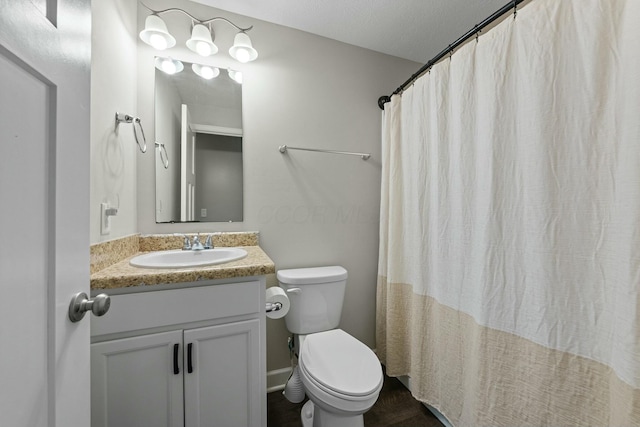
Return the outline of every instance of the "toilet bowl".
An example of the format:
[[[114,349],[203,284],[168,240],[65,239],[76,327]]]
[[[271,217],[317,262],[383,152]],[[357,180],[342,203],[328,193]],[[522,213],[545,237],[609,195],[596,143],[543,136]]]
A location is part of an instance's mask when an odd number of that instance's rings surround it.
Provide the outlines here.
[[[344,331],[337,328],[341,312],[347,273],[341,266],[280,270],[277,275],[281,287],[290,295],[291,309],[285,317],[288,329],[295,334],[296,347],[298,351],[298,371],[305,393],[310,398],[301,411],[303,427],[363,427],[363,413],[371,408],[377,399],[383,383],[383,375],[380,362],[374,352],[364,344]]]
[[[362,414],[370,409],[376,401],[383,383],[383,376],[381,366],[375,354],[364,344],[340,329],[307,335],[303,342],[299,357],[299,366],[300,376],[306,393],[315,406],[314,411],[314,426],[334,426],[347,427],[363,425]]]

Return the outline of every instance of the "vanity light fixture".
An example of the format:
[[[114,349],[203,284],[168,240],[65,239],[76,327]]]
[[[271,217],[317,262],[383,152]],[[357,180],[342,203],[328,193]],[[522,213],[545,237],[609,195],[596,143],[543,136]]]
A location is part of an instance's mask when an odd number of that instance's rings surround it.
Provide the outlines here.
[[[184,69],[184,65],[181,61],[170,58],[166,58],[156,57],[154,63],[155,67],[160,70],[170,75],[175,74],[180,72]]]
[[[202,56],[209,56],[218,53],[218,47],[213,42],[213,32],[209,26],[209,28],[203,24],[194,24],[190,39],[185,42],[188,48]]]
[[[242,74],[240,71],[236,71],[231,69],[227,69],[227,72],[230,78],[239,84],[242,84],[243,81]]]
[[[229,49],[229,54],[235,59],[242,63],[250,62],[256,59],[258,55],[257,51],[253,48],[252,43],[248,35],[243,31],[242,31],[235,35],[234,41],[234,45]]]
[[[205,65],[195,64],[195,62],[192,66],[192,70],[199,76],[207,80],[213,79],[219,75],[221,71],[217,67],[213,67]]]
[[[140,32],[139,36],[143,41],[158,50],[164,50],[173,47],[176,43],[175,38],[168,32],[166,24],[157,14],[151,14],[145,20],[145,29]]]
[[[177,8],[172,8],[156,11],[143,4],[144,8],[150,9],[151,13],[145,20],[145,28],[139,34],[141,40],[158,50],[163,50],[174,46],[176,42],[175,38],[168,32],[166,24],[159,15],[170,12],[180,12],[192,19],[191,35],[186,44],[189,49],[204,57],[216,54],[219,48],[214,44],[215,36],[212,26],[213,21],[223,21],[236,28],[240,32],[235,36],[234,44],[229,50],[229,54],[235,59],[243,63],[255,60],[258,55],[257,51],[253,48],[251,40],[246,33],[254,27],[241,28],[226,18],[218,17],[202,20],[196,18],[184,10]]]

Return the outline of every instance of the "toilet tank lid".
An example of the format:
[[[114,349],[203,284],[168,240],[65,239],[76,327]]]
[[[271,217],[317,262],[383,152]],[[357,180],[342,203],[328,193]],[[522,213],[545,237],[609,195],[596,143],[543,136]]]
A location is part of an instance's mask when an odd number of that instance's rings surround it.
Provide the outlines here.
[[[346,269],[340,266],[329,266],[325,267],[321,267],[305,268],[280,270],[277,273],[277,280],[282,283],[295,285],[312,284],[325,283],[339,281],[347,279],[348,274]]]

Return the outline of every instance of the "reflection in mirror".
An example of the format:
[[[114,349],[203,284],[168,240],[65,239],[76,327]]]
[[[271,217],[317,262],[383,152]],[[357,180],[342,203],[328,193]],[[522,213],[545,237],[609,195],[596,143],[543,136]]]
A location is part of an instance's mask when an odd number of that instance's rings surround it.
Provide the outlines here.
[[[188,222],[237,222],[243,220],[242,100],[241,74],[235,71],[200,65],[184,63],[181,71],[171,74],[166,71],[174,71],[175,59],[171,64],[162,58],[155,58],[155,91],[156,223]]]

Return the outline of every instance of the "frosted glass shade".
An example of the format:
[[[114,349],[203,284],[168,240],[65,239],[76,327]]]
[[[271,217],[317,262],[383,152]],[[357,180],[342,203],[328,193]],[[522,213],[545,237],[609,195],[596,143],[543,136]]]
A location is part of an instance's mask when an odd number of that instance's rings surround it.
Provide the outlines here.
[[[176,43],[175,39],[168,31],[165,23],[159,16],[151,14],[145,19],[145,28],[139,34],[141,40],[158,50],[162,50],[173,47]]]
[[[191,38],[186,43],[188,48],[202,56],[209,56],[218,53],[218,47],[213,42],[211,33],[209,28],[202,24],[196,24],[193,28]]]
[[[249,62],[255,60],[258,56],[257,51],[252,47],[252,43],[248,35],[243,32],[241,32],[235,35],[234,41],[234,45],[229,49],[229,53],[232,57],[240,62],[244,63]]]
[[[207,80],[212,79],[216,77],[220,74],[220,70],[216,67],[207,66],[198,64],[192,64],[192,70],[199,76]]]
[[[227,72],[230,78],[239,84],[242,84],[243,81],[242,72],[229,69],[228,68]]]
[[[155,67],[160,70],[168,74],[175,74],[181,72],[184,68],[183,62],[169,58],[165,58],[155,57]]]

